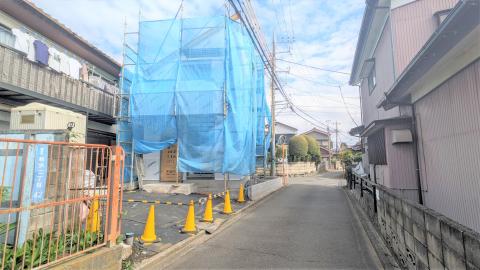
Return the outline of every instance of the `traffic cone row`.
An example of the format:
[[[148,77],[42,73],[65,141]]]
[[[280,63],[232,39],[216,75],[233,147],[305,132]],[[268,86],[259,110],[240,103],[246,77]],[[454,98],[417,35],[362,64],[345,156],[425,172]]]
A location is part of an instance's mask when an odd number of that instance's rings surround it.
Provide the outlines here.
[[[152,243],[156,241],[157,241],[157,239],[155,227],[155,209],[154,205],[151,205],[149,211],[146,223],[144,230],[144,232],[140,238],[143,242],[148,243]]]
[[[223,214],[232,214],[233,212],[233,210],[231,206],[229,190],[227,190],[225,194],[224,203],[224,207]]]
[[[240,184],[239,192],[237,202],[242,203],[246,202],[245,201],[244,194],[244,188],[243,184]]]
[[[212,198],[212,194],[209,194],[206,204],[205,210],[202,221],[204,222],[208,222],[212,223],[214,221],[213,216]]]
[[[88,217],[87,215],[86,230],[89,232],[91,232],[95,233],[99,231],[100,227],[99,205],[99,201],[98,199],[94,199],[89,210]]]
[[[154,205],[151,205],[144,230],[144,232],[140,238],[143,242],[148,243],[154,242],[158,240],[155,230],[155,210]],[[192,199],[189,203],[187,214],[184,225],[181,231],[184,233],[195,233],[197,229],[195,222],[195,214],[194,203]],[[213,214],[213,209],[212,194],[209,194],[205,207],[205,210],[202,221],[211,223],[214,221]],[[231,205],[230,198],[230,194],[228,189],[225,193],[223,214],[231,214],[234,212]],[[241,203],[245,203],[244,191],[244,187],[242,183],[240,186],[237,202]]]

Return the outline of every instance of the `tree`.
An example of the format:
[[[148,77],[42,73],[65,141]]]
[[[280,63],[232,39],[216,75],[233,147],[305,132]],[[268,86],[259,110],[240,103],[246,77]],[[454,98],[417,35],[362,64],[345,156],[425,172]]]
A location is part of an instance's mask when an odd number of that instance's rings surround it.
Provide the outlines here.
[[[282,145],[276,145],[276,149],[275,154],[277,160],[282,158]]]
[[[308,145],[308,149],[307,152],[310,157],[312,160],[317,161],[321,154],[320,153],[320,147],[318,143],[313,137],[306,135],[304,136],[307,141]]]
[[[298,161],[303,159],[307,156],[308,152],[308,142],[304,135],[298,135],[297,136],[293,136],[290,140],[289,145],[289,153],[292,158],[293,161]]]
[[[339,153],[339,158],[342,163],[346,166],[352,165],[354,162],[358,162],[362,160],[362,154],[359,152],[353,152],[352,150],[348,149],[344,150]]]

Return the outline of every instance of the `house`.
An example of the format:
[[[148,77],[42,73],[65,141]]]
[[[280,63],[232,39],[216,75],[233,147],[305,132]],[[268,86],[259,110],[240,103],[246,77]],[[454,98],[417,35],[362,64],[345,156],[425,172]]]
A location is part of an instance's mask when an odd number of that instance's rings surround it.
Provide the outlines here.
[[[87,117],[87,130],[86,143],[95,143],[111,144],[115,140],[114,117],[115,104],[119,75],[121,66],[117,62],[29,1],[21,0],[1,0],[0,8],[0,130],[9,129],[10,113],[11,108],[33,102],[43,103],[81,113]]]
[[[480,134],[480,41],[480,0],[424,0],[420,1],[410,0],[376,0],[367,2],[349,84],[360,86],[362,111],[362,126],[350,132],[361,136],[364,150],[363,165],[373,180],[389,188],[400,196],[420,203],[475,230],[480,232],[480,192],[478,162],[480,158],[480,145],[478,141]]]
[[[322,160],[326,161],[330,158],[331,152],[331,145],[330,134],[326,131],[321,130],[317,128],[312,128],[312,129],[301,134],[303,135],[307,135],[312,137],[316,139],[320,147]]]
[[[285,143],[288,144],[291,138],[297,134],[298,130],[297,128],[290,126],[280,122],[275,122],[275,141],[278,145],[280,142],[280,137],[284,136],[283,137],[285,138]]]

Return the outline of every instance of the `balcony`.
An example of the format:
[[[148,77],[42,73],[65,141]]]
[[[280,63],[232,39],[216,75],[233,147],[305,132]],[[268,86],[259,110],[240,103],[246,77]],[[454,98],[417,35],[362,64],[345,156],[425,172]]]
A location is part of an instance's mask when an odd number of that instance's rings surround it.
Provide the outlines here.
[[[0,102],[15,106],[33,102],[39,102],[53,105],[59,107],[86,114],[88,119],[112,125],[115,121],[113,116],[115,104],[115,97],[114,93],[98,88],[88,82],[74,79],[64,74],[56,72],[38,64],[30,61],[20,52],[7,46],[0,44]]]

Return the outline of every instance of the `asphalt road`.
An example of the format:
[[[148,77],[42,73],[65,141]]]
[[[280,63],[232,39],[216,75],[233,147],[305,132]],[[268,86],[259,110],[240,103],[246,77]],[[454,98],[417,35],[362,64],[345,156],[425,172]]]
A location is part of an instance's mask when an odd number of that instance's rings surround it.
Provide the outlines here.
[[[319,269],[377,269],[379,264],[366,237],[357,220],[353,215],[340,186],[342,180],[337,178],[339,174],[327,173],[320,176],[292,178],[289,186],[271,196],[252,211],[248,211],[238,222],[227,228],[175,261],[168,269],[236,269],[240,268],[249,269],[283,268],[296,269],[302,268]]]

